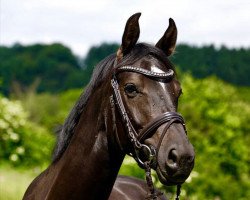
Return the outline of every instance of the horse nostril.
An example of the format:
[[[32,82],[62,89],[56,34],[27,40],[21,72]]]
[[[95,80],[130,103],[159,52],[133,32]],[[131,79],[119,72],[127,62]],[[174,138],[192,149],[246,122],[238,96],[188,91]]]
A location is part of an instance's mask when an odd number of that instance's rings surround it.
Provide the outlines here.
[[[170,163],[172,164],[177,163],[177,159],[178,157],[176,149],[171,149],[173,150],[170,150],[168,157],[169,164]]]
[[[175,173],[177,171],[178,167],[178,154],[176,149],[171,149],[169,152],[166,163],[167,168],[173,172],[171,173]]]

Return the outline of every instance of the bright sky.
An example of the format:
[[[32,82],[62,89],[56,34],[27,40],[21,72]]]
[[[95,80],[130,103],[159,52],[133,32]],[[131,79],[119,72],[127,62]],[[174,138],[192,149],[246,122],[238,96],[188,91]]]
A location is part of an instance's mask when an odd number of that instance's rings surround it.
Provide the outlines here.
[[[162,36],[168,25],[168,18],[171,17],[175,20],[178,30],[178,42],[184,42],[197,45],[209,44],[214,43],[217,47],[223,44],[229,47],[250,47],[250,1],[248,0],[182,0],[174,0],[170,1],[166,0],[96,0],[0,0],[0,45],[11,45],[14,43],[19,42],[23,44],[60,42],[70,47],[75,54],[82,56],[85,54],[91,45],[98,44],[105,41],[110,42],[120,42],[126,21],[131,15],[137,12],[143,13],[140,19],[141,34],[140,41],[154,43]]]

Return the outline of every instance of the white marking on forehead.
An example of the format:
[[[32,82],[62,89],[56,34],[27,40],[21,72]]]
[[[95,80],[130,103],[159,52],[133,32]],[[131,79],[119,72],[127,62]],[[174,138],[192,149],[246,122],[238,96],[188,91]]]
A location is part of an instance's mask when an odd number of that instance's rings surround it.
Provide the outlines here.
[[[159,73],[165,73],[165,72],[154,65],[151,66],[151,71]]]
[[[165,73],[165,72],[154,65],[151,66],[151,71],[159,73]],[[166,92],[166,88],[164,83],[163,82],[159,82],[159,83],[165,92]]]

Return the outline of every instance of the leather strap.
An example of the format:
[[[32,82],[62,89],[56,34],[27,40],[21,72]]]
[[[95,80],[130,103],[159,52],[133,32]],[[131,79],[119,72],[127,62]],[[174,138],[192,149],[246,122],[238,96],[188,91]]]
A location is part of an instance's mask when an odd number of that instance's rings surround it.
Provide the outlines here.
[[[161,73],[151,71],[141,68],[130,66],[121,66],[123,67],[116,68],[115,74],[117,74],[121,72],[133,72],[137,73],[142,74],[149,77],[159,79],[171,79],[174,75],[174,71],[171,69],[170,68],[167,72]]]
[[[179,122],[185,127],[185,125],[183,117],[179,114],[175,112],[166,112],[161,115],[157,117],[143,128],[143,129],[137,137],[137,138],[139,141],[143,141],[151,136],[150,134],[159,127],[163,124],[168,122],[173,119],[174,119]]]

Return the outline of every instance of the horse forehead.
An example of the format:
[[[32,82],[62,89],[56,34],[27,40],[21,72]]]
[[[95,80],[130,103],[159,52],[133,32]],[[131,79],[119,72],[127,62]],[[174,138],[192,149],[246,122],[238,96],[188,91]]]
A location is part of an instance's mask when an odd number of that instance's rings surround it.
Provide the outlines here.
[[[158,94],[160,95],[162,103],[163,101],[164,103],[164,105],[161,103],[160,105],[162,106],[166,106],[169,107],[169,110],[173,110],[175,106],[174,105],[172,97],[171,88],[169,91],[169,88],[165,85],[167,84],[161,81],[156,81],[156,83],[158,86]],[[160,66],[156,65],[151,65],[151,66],[150,70],[154,72],[161,73],[165,73],[165,71],[158,67]],[[159,89],[160,88],[162,89]]]
[[[151,55],[147,55],[147,56],[140,60],[138,64],[139,64],[140,67],[148,70],[151,70],[151,67],[154,66],[158,66],[159,69],[160,65],[162,68],[162,64],[158,59]]]
[[[164,73],[164,71],[160,69],[160,68],[155,65],[152,65],[150,70],[153,72],[162,73]],[[166,88],[165,83],[161,82],[158,82],[158,83],[165,93],[166,92],[167,92]]]

